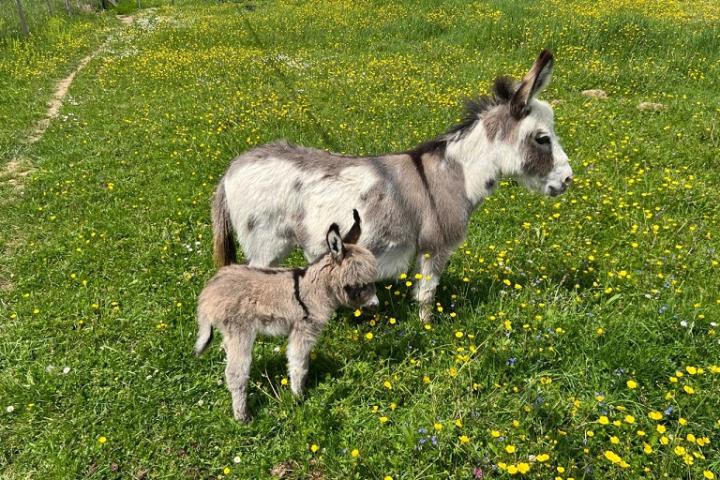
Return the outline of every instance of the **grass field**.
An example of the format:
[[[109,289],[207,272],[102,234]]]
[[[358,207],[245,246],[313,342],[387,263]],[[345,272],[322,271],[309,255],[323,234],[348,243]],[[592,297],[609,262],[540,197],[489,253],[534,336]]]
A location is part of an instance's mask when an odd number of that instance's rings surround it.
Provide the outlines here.
[[[4,42],[0,51],[0,410],[0,478],[215,478],[410,479],[451,478],[620,479],[633,478],[710,479],[720,476],[720,263],[720,163],[720,5],[716,2],[586,1],[390,2],[317,1],[305,2],[189,3],[138,11],[132,27],[108,18],[68,24],[69,34],[47,42]],[[407,294],[415,274],[381,286],[380,314],[339,312],[314,352],[307,399],[296,403],[286,384],[282,340],[261,340],[255,346],[249,403],[254,422],[235,424],[223,380],[224,358],[217,339],[204,357],[193,357],[195,299],[212,272],[209,202],[215,183],[235,154],[276,138],[357,155],[404,150],[444,130],[461,117],[461,98],[486,92],[496,74],[523,75],[543,47],[552,50],[556,59],[553,82],[543,97],[555,101],[556,126],[576,174],[574,187],[562,197],[544,199],[506,181],[474,214],[466,244],[456,252],[441,281],[435,323],[423,327]],[[41,140],[28,147],[23,141],[59,81],[80,57],[109,36],[108,44],[75,79],[63,108]],[[604,89],[607,99],[582,96],[585,89]],[[662,104],[659,110],[639,110],[641,101]],[[5,167],[20,160],[26,176]]]

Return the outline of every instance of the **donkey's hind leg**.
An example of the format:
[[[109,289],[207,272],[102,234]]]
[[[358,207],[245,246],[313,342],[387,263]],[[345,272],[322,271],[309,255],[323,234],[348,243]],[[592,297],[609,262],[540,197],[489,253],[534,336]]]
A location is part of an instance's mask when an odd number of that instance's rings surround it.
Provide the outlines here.
[[[241,422],[248,422],[250,419],[246,411],[247,388],[252,357],[252,349],[255,337],[254,333],[246,332],[238,332],[224,337],[223,342],[226,351],[227,361],[225,372],[227,386],[231,393],[233,410],[235,419]]]

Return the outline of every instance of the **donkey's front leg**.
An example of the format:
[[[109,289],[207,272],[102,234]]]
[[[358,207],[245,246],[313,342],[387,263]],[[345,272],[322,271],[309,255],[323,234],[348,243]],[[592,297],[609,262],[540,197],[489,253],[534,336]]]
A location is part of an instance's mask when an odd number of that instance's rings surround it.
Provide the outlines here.
[[[290,380],[291,390],[294,395],[300,397],[302,393],[309,367],[309,360],[310,352],[316,341],[317,337],[311,332],[302,328],[294,328],[290,334],[287,350],[288,367]]]
[[[432,318],[433,302],[436,289],[440,281],[441,276],[450,255],[449,252],[431,253],[419,253],[416,263],[422,278],[417,281],[415,288],[415,297],[420,306],[420,318],[423,323],[429,322]]]

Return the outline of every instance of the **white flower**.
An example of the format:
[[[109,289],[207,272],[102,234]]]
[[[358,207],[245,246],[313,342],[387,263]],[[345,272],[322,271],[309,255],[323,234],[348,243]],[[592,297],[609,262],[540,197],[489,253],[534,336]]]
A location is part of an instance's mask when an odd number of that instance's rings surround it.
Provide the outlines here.
[[[685,328],[689,327],[688,326],[688,322],[686,320],[682,320],[680,323],[681,326]]]
[[[66,374],[70,372],[71,370],[71,368],[69,367],[64,367],[62,372],[64,373],[62,374]]]
[[[199,401],[198,399],[197,405],[199,406],[203,406],[204,404],[204,400],[200,399]]]
[[[6,408],[7,413],[12,413],[14,411],[15,407],[12,405],[11,405],[7,407]]]
[[[240,456],[235,456],[233,459],[233,461],[234,463],[238,464],[242,461],[241,460]]]

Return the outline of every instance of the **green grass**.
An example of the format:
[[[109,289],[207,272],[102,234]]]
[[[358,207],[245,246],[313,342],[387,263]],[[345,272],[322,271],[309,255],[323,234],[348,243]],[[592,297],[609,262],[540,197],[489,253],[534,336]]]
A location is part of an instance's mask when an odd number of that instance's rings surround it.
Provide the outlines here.
[[[19,85],[17,93],[0,99],[2,165],[21,155],[34,169],[16,185],[0,182],[0,478],[265,478],[278,466],[293,467],[283,478],[471,478],[477,466],[490,478],[507,478],[521,463],[531,465],[525,478],[702,478],[704,471],[720,473],[720,392],[717,323],[720,311],[718,171],[717,167],[720,76],[719,10],[712,2],[652,4],[617,0],[599,10],[594,3],[438,2],[275,2],[187,4],[142,11],[132,28],[102,21],[88,24],[68,57],[52,44],[3,44],[0,86]],[[249,401],[253,424],[235,424],[223,380],[223,355],[217,339],[206,356],[193,357],[195,298],[212,273],[209,197],[233,155],[281,136],[300,143],[361,155],[406,149],[438,133],[461,117],[460,98],[486,91],[496,74],[523,75],[543,46],[556,55],[555,77],[544,98],[555,101],[556,126],[577,176],[574,188],[561,198],[543,198],[506,183],[474,214],[466,244],[456,252],[440,284],[436,322],[427,330],[420,323],[404,280],[381,286],[383,306],[377,318],[340,311],[316,348],[306,400],[296,403],[281,380],[286,376],[281,339],[256,342]],[[109,46],[76,78],[60,116],[36,145],[22,146],[23,135],[41,115],[53,85],[94,42],[110,34]],[[607,100],[588,99],[580,91],[593,88],[606,90]],[[661,111],[638,111],[642,101],[663,103]],[[6,65],[23,65],[35,58],[35,74]],[[626,467],[607,459],[606,450],[620,456]],[[658,422],[648,414],[673,409]],[[678,447],[684,448],[693,464],[687,465]],[[549,454],[545,463],[528,457]]]

